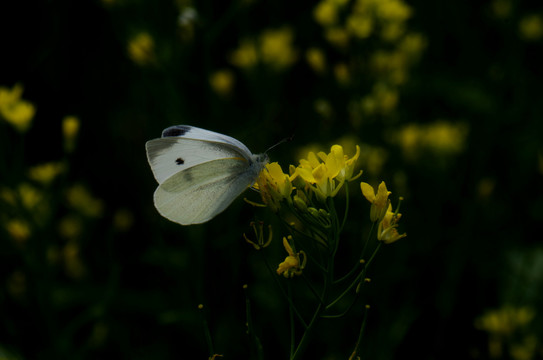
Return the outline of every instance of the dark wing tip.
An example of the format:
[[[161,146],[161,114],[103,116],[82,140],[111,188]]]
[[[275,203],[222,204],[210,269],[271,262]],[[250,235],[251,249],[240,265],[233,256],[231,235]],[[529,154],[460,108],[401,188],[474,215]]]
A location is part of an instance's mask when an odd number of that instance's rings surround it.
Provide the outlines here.
[[[163,130],[162,135],[162,137],[177,137],[182,136],[189,132],[192,128],[190,126],[182,125],[175,125],[177,126],[172,126]]]

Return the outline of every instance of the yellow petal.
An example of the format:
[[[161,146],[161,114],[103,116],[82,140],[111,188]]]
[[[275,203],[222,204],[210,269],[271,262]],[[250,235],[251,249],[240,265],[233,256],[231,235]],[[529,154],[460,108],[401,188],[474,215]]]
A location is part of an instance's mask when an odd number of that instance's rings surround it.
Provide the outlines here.
[[[376,197],[375,194],[374,190],[372,186],[364,182],[361,182],[361,189],[364,196],[370,203],[373,203],[374,202]]]
[[[391,193],[387,190],[386,185],[384,181],[382,181],[379,186],[377,196],[376,194],[375,205],[378,207],[383,208],[385,207],[387,203],[388,197]]]

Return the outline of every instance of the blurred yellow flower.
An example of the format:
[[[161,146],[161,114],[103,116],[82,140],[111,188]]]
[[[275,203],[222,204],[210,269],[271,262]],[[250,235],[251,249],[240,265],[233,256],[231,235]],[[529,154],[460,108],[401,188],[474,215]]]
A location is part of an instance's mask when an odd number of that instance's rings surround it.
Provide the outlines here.
[[[317,73],[322,74],[326,69],[326,60],[324,52],[321,49],[317,48],[309,48],[306,52],[306,60],[312,69]]]
[[[282,69],[288,67],[297,60],[297,54],[292,46],[293,34],[292,30],[286,26],[278,29],[269,29],[264,31],[260,37],[260,51],[263,63],[277,69]]]
[[[491,4],[491,9],[495,17],[502,19],[506,18],[510,15],[512,7],[511,1],[509,0],[494,0]]]
[[[347,18],[346,23],[347,30],[354,36],[362,39],[366,38],[370,36],[372,32],[374,27],[374,23],[373,19],[369,13],[353,13]]]
[[[302,274],[302,271],[305,267],[307,259],[305,254],[306,253],[302,251],[295,253],[290,244],[289,245],[289,240],[293,240],[291,236],[289,236],[287,241],[287,237],[283,237],[283,244],[288,255],[282,263],[280,263],[276,271],[278,275],[282,275],[286,278],[291,278],[296,275],[298,276]],[[300,258],[300,255],[303,255],[303,262]]]
[[[90,217],[97,217],[101,215],[103,211],[103,204],[102,200],[93,197],[86,188],[82,185],[76,184],[67,189],[66,194],[66,199],[69,206],[77,210],[83,214]]]
[[[508,305],[498,309],[489,310],[483,314],[483,315],[476,319],[475,324],[476,328],[495,334],[509,335],[513,333],[514,331],[527,325],[535,318],[535,311],[530,307],[515,307]]]
[[[485,331],[489,334],[488,347],[489,353],[491,358],[503,358],[504,345],[507,345],[510,358],[517,360],[527,360],[534,359],[537,349],[537,337],[529,333],[529,327],[536,315],[535,310],[531,307],[525,306],[517,307],[509,305],[505,305],[500,308],[486,311],[484,314],[475,319],[474,326],[478,329]]]
[[[224,69],[222,70],[218,70],[211,74],[209,80],[211,88],[220,96],[226,96],[231,93],[234,82],[234,73],[230,70]]]
[[[386,21],[404,22],[411,17],[412,11],[410,7],[406,3],[401,0],[381,0],[375,1],[376,7],[376,13],[379,18]]]
[[[128,54],[132,61],[138,65],[143,66],[148,65],[154,63],[156,59],[155,54],[155,44],[154,40],[151,35],[147,32],[140,32],[134,36],[130,39],[127,48]]]
[[[530,41],[535,41],[540,40],[543,36],[543,17],[538,14],[531,14],[524,17],[520,20],[519,27],[520,34],[523,39]]]
[[[230,60],[232,64],[239,67],[243,69],[248,69],[254,67],[258,62],[258,51],[254,41],[247,39],[243,39],[240,43],[238,48],[231,53]]]
[[[418,59],[423,51],[427,45],[427,41],[425,37],[421,34],[417,33],[407,33],[402,39],[398,45],[398,50],[407,57],[408,61],[411,62]]]
[[[81,218],[73,215],[67,215],[60,219],[58,226],[58,230],[60,234],[63,238],[70,239],[74,239],[78,237],[81,233],[83,229],[83,224]]]
[[[404,156],[411,160],[415,160],[420,154],[430,152],[434,154],[449,156],[461,153],[464,149],[466,140],[468,133],[468,128],[465,123],[457,122],[455,123],[441,120],[428,124],[410,124],[405,126],[401,129],[393,136],[402,148]]]
[[[64,266],[66,274],[70,277],[74,279],[78,279],[82,277],[86,274],[86,268],[81,259],[80,254],[80,247],[78,243],[74,240],[69,240],[65,245],[62,250],[62,255],[64,262]]]
[[[33,180],[41,183],[45,185],[49,185],[55,178],[65,170],[64,164],[60,162],[50,162],[43,164],[34,166],[30,168],[28,172],[29,178]]]
[[[380,33],[381,37],[384,41],[393,42],[399,39],[404,35],[406,31],[404,23],[400,22],[389,22],[384,24],[383,23]]]
[[[388,197],[392,192],[388,191],[386,185],[384,181],[379,184],[377,194],[375,193],[374,188],[370,185],[364,182],[360,184],[362,192],[365,198],[371,203],[370,216],[371,221],[374,222],[381,221],[385,216],[387,211],[390,204]]]
[[[350,80],[350,74],[349,69],[347,65],[343,63],[339,63],[334,66],[334,74],[337,82],[342,85],[346,85]]]
[[[346,48],[349,42],[349,33],[344,28],[335,26],[337,27],[330,27],[325,30],[325,37],[327,41],[336,46],[340,48]]]
[[[316,22],[323,26],[330,26],[336,24],[338,21],[338,6],[334,0],[321,0],[314,9],[313,14],[314,18]]]
[[[18,186],[18,195],[22,205],[25,209],[34,211],[35,207],[42,202],[44,195],[42,192],[33,186],[27,183],[23,183]]]
[[[134,223],[134,216],[132,212],[130,210],[126,209],[119,209],[114,213],[113,218],[113,225],[117,231],[126,231],[130,229],[133,225]]]
[[[75,140],[79,132],[80,122],[78,118],[74,116],[65,116],[62,122],[62,132],[64,139],[64,147],[67,152],[73,151],[75,144]]]
[[[26,132],[29,129],[36,110],[33,104],[25,100],[21,100],[21,96],[23,91],[23,86],[20,84],[15,84],[12,89],[4,87],[0,87],[0,117],[13,126],[18,131],[22,133]]]
[[[256,41],[248,39],[241,40],[239,47],[231,53],[230,60],[232,64],[244,69],[249,69],[257,65],[259,62],[275,70],[282,70],[293,64],[297,58],[297,51],[292,47],[293,33],[289,27],[285,26],[277,29],[267,29],[262,32]]]
[[[7,221],[5,227],[10,236],[19,243],[23,243],[29,238],[31,234],[31,230],[29,225],[26,221],[19,219],[12,219]]]

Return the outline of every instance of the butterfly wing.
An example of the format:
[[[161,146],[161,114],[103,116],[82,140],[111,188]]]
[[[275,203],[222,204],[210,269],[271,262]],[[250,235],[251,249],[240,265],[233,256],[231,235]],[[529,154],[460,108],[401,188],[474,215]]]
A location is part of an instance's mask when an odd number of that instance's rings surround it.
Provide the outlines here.
[[[177,173],[188,169],[196,165],[215,160],[226,158],[244,158],[243,154],[229,144],[201,140],[173,137],[166,137],[148,141],[146,144],[147,157],[155,178],[160,185],[167,179]]]
[[[256,166],[250,165],[248,161],[242,158],[225,158],[205,162],[172,175],[160,184],[154,194],[154,200],[155,206],[161,215],[174,222],[184,225],[204,223],[223,211],[226,207],[249,186],[253,184],[259,172],[263,165],[259,164]]]
[[[176,125],[166,128],[162,133],[162,138],[169,137],[173,137],[211,142],[220,143],[236,148],[247,159],[252,153],[243,143],[229,136],[211,131],[187,125]]]

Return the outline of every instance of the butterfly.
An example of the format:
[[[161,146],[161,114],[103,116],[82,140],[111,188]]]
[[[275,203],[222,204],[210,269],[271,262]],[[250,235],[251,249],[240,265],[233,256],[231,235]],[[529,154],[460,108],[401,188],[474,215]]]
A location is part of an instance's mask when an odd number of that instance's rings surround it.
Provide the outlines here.
[[[207,222],[226,209],[244,190],[253,185],[269,160],[267,154],[254,154],[241,142],[229,136],[188,125],[175,125],[163,130],[161,138],[151,140],[146,143],[147,158],[155,178],[159,184],[154,194],[154,204],[160,214],[166,218],[182,225],[198,224]]]

